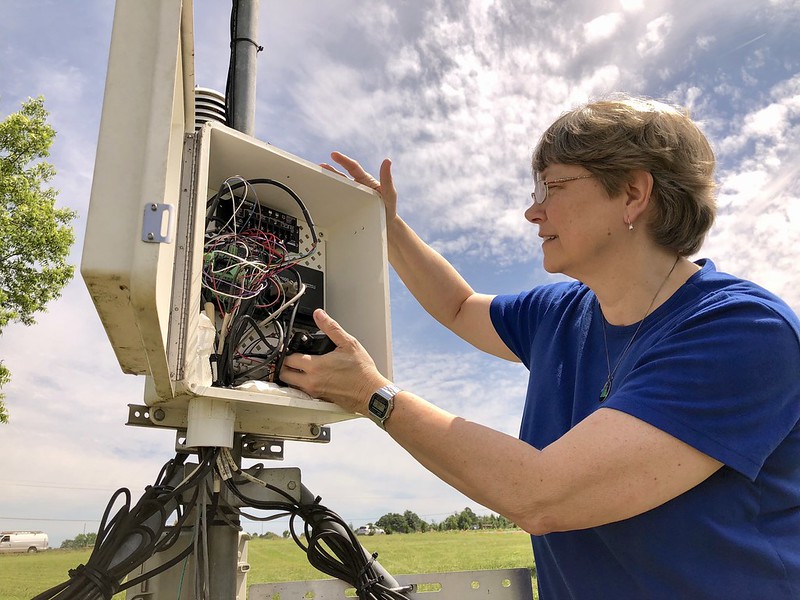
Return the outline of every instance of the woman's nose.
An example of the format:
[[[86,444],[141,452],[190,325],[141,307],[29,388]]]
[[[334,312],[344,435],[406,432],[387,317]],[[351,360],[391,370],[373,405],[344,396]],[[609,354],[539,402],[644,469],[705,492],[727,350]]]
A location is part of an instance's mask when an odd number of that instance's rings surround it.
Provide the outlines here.
[[[544,212],[541,204],[537,204],[535,201],[531,200],[530,206],[525,210],[524,215],[527,221],[533,223],[537,223],[541,221],[543,217]]]

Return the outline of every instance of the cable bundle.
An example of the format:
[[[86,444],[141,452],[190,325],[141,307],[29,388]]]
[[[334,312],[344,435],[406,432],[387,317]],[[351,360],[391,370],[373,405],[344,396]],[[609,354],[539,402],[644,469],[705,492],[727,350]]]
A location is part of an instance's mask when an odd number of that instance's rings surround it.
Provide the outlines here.
[[[359,600],[407,600],[405,593],[411,588],[401,588],[376,560],[377,554],[370,555],[362,548],[355,535],[338,515],[324,506],[303,486],[300,502],[282,490],[265,482],[257,477],[262,465],[254,466],[255,476],[239,468],[227,449],[201,449],[199,463],[188,476],[177,482],[183,474],[185,454],[180,454],[164,466],[155,484],[147,488],[135,506],[130,506],[130,491],[124,488],[114,493],[104,513],[94,549],[86,563],[69,571],[70,579],[36,596],[31,600],[110,600],[114,594],[134,586],[178,564],[194,553],[195,561],[194,597],[198,600],[205,600],[210,592],[210,581],[207,526],[212,522],[226,522],[231,528],[240,529],[231,515],[264,521],[290,515],[290,536],[306,554],[310,563],[323,573],[341,579],[355,588]],[[151,571],[121,583],[128,576],[155,554],[172,548],[194,514],[194,540],[172,558]],[[226,502],[215,483],[221,481],[246,507],[277,513],[264,517],[251,515]],[[247,496],[241,488],[250,482],[268,488],[283,500],[261,501]],[[297,531],[297,518],[304,522],[305,545]],[[111,510],[120,497],[124,497],[123,506],[110,518]],[[177,511],[175,524],[167,527],[166,520]]]
[[[36,596],[32,600],[108,600],[116,593],[131,587],[177,564],[191,554],[193,547],[189,546],[172,559],[162,564],[156,569],[122,584],[122,580],[156,553],[170,549],[178,540],[181,529],[185,524],[189,513],[196,503],[203,484],[211,471],[218,450],[206,452],[207,456],[190,475],[176,485],[169,483],[177,479],[187,455],[181,453],[163,467],[155,484],[147,488],[138,502],[131,508],[131,492],[124,487],[114,493],[103,515],[94,548],[87,562],[69,571],[70,579]],[[123,505],[112,517],[111,512],[119,498],[124,498]],[[167,526],[167,518],[177,511],[175,525]],[[190,495],[186,501],[184,494]]]
[[[220,461],[227,461],[228,477],[222,476],[229,490],[248,507],[270,511],[281,511],[273,518],[290,514],[289,529],[292,539],[306,554],[310,564],[322,572],[346,582],[355,588],[359,600],[390,600],[407,599],[405,593],[411,588],[401,588],[394,579],[377,561],[377,553],[370,555],[362,547],[354,534],[339,515],[322,505],[320,497],[315,497],[303,486],[300,503],[296,501],[282,490],[253,477],[239,469],[230,458],[229,451],[223,449]],[[286,498],[286,502],[262,501],[249,497],[240,489],[241,485],[248,482],[257,483]],[[304,522],[305,545],[296,530],[298,518]],[[253,519],[257,517],[240,512],[244,516]]]

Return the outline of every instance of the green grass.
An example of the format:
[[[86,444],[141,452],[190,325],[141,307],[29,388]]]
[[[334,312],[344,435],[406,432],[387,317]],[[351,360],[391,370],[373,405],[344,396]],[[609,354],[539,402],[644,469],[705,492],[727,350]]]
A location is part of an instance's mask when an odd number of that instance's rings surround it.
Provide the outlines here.
[[[67,571],[88,560],[90,551],[54,550],[32,554],[6,554],[0,555],[0,597],[4,600],[27,600],[39,593],[67,579]]]
[[[432,532],[421,534],[371,536],[359,538],[364,546],[371,552],[379,552],[379,562],[392,574],[428,573],[511,568],[534,568],[529,536],[519,531],[469,531],[464,532]],[[0,599],[5,600],[29,600],[33,596],[65,580],[69,569],[87,561],[90,551],[51,550],[39,554],[0,555]],[[251,567],[248,575],[248,584],[319,579],[326,577],[309,565],[304,555],[291,539],[254,539],[248,543],[248,561]]]

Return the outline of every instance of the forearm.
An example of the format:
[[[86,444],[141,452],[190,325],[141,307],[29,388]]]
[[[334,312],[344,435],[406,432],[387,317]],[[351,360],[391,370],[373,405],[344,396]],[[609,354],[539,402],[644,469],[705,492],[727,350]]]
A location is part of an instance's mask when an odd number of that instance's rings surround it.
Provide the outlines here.
[[[599,526],[633,517],[663,504],[704,481],[721,467],[721,463],[662,431],[623,412],[607,409],[598,410],[542,451],[518,439],[443,411],[409,392],[400,392],[396,398],[392,414],[386,422],[386,431],[422,465],[440,478],[472,499],[508,518],[526,531],[535,535]]]
[[[399,217],[395,217],[388,225],[388,257],[391,264],[405,285],[425,310],[446,327],[452,329],[463,303],[475,292],[451,264],[425,242]]]
[[[476,502],[508,518],[527,531],[538,534],[546,515],[546,484],[538,486],[542,498],[537,498],[530,488],[530,482],[537,479],[536,470],[539,451],[516,438],[453,415],[404,390],[396,398],[394,411],[386,424],[386,431],[422,465],[438,477]],[[536,508],[541,501],[541,510]]]

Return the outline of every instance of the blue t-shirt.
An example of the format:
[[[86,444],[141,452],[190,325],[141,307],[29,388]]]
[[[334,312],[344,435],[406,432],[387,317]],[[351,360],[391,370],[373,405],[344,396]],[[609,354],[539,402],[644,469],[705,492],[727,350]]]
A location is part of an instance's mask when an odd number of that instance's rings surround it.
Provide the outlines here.
[[[603,317],[593,292],[579,282],[545,285],[517,295],[497,296],[489,312],[499,336],[531,371],[519,438],[539,449],[547,446],[601,406],[626,412],[666,432],[723,463],[723,467],[703,483],[662,505],[632,518],[589,529],[532,536],[541,600],[568,599],[783,599],[800,597],[800,320],[782,300],[754,284],[717,271],[708,260],[669,300],[647,317],[615,374],[612,392],[602,405],[598,397],[609,373],[603,337]],[[612,367],[638,326],[606,326]]]

